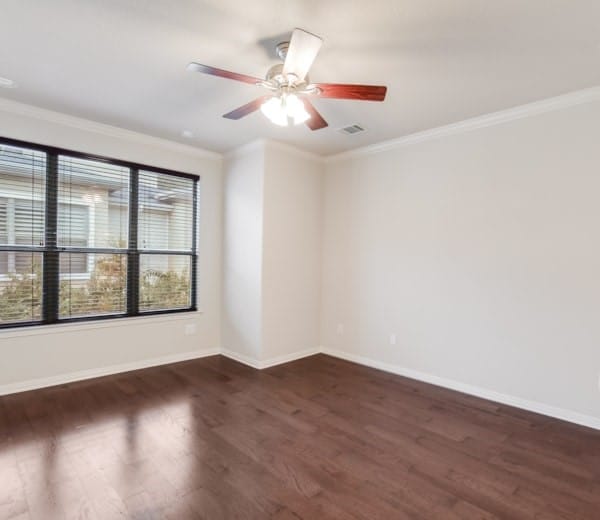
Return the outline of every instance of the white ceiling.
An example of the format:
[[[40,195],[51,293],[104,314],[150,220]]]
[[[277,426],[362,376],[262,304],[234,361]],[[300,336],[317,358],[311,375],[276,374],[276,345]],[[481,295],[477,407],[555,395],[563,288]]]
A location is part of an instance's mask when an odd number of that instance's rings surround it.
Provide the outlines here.
[[[587,0],[237,0],[2,0],[0,11],[0,76],[18,81],[19,89],[0,89],[0,96],[46,108],[222,152],[258,138],[274,138],[320,154],[329,154],[401,136],[486,113],[600,84],[600,0]],[[261,95],[259,87],[185,71],[189,60],[261,77],[275,60],[273,45],[297,26],[322,36],[325,42],[311,72],[312,81],[387,84],[389,97],[382,103],[320,99],[314,102],[331,126],[313,133],[305,127],[276,128],[258,112],[238,122],[222,119],[220,115]],[[368,129],[366,133],[347,137],[336,130],[356,122]],[[195,138],[187,139],[180,135],[183,129],[192,130]]]

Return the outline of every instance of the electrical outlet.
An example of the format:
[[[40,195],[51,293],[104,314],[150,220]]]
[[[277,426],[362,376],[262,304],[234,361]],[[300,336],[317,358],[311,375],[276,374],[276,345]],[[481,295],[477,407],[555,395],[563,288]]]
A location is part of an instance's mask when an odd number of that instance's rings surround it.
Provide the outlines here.
[[[396,345],[397,341],[397,337],[396,334],[392,333],[389,337],[389,341],[390,345]]]
[[[337,328],[337,332],[340,336],[341,335],[344,333],[344,325],[342,323],[338,323]]]
[[[186,336],[190,336],[196,334],[197,330],[196,324],[186,324],[184,328],[184,332]]]

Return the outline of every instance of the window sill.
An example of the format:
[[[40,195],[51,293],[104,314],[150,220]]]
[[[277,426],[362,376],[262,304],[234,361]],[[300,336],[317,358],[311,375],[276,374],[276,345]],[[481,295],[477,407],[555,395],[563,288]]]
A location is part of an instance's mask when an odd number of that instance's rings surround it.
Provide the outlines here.
[[[122,317],[112,319],[108,318],[96,321],[75,322],[69,323],[61,323],[49,325],[33,325],[29,327],[0,329],[0,341],[5,338],[22,337],[60,333],[65,333],[97,329],[139,325],[145,323],[149,324],[178,321],[183,321],[197,318],[204,313],[198,309],[197,311],[181,312],[177,313],[146,316]]]

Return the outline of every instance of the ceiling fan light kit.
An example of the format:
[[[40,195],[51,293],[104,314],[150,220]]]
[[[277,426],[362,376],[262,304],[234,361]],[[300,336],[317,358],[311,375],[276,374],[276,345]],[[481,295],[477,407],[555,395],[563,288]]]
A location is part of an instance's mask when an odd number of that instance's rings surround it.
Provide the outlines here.
[[[261,104],[261,112],[272,122],[280,126],[285,126],[302,124],[308,120],[310,116],[300,99],[294,94],[288,94],[284,93],[280,96],[273,97]]]
[[[188,65],[189,70],[252,84],[262,87],[270,91],[269,95],[263,96],[224,115],[224,118],[237,120],[259,109],[273,123],[280,126],[298,125],[304,123],[313,131],[329,126],[308,98],[314,96],[325,98],[371,101],[384,101],[387,90],[386,86],[355,85],[318,83],[313,84],[309,81],[308,72],[318,53],[322,44],[322,38],[301,29],[294,29],[290,42],[281,42],[276,47],[277,54],[284,62],[270,67],[264,80],[193,62]]]

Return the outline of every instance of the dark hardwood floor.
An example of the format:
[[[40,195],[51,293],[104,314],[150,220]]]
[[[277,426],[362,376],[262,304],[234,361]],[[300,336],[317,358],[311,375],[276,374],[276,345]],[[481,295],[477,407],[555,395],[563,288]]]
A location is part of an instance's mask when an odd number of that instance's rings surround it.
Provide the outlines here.
[[[419,519],[600,519],[600,432],[417,382],[322,355],[318,355],[260,372],[219,356],[154,368],[0,398],[0,519],[8,519],[220,519]]]

